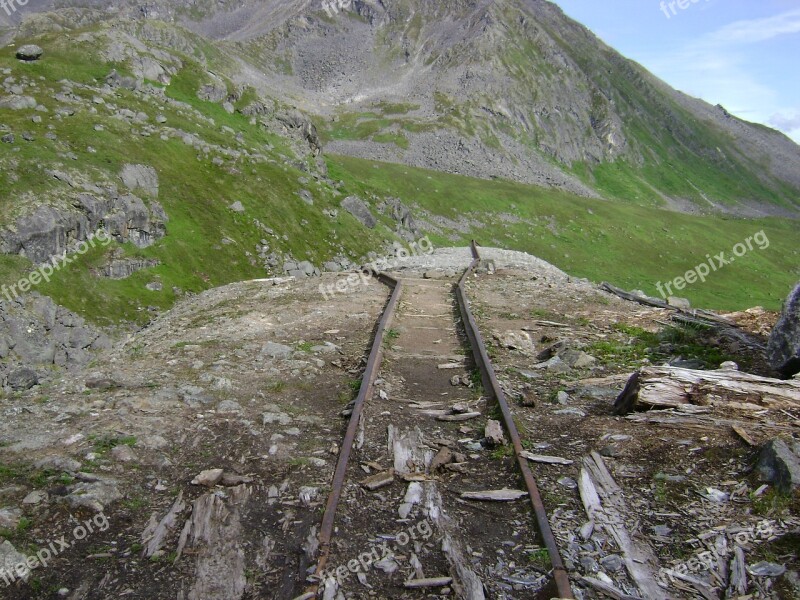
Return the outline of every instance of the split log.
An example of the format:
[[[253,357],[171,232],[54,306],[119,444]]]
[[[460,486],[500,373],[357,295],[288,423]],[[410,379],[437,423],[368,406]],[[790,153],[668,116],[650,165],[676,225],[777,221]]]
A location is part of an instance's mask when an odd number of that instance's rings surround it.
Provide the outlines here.
[[[161,521],[157,522],[153,513],[149,523],[142,535],[142,540],[145,545],[143,552],[144,558],[152,558],[156,553],[161,551],[167,537],[176,527],[178,515],[186,508],[183,498],[183,493],[181,490],[171,508]]]
[[[640,598],[627,594],[612,585],[598,579],[592,577],[582,576],[581,582],[591,586],[605,595],[616,600],[641,600]]]
[[[645,367],[632,375],[624,389],[615,402],[613,412],[617,415],[626,415],[640,406],[651,408],[673,408],[684,405],[707,406],[717,405],[740,410],[789,409],[800,409],[800,381],[786,381],[758,376],[733,370],[702,371],[673,367]]]
[[[589,519],[594,522],[596,527],[600,527],[615,541],[621,552],[624,562],[632,580],[638,587],[643,597],[652,600],[666,599],[667,595],[655,579],[658,561],[652,549],[645,539],[633,539],[625,524],[624,517],[626,507],[622,491],[609,473],[601,456],[593,451],[590,456],[584,457],[579,482],[580,495]]]
[[[428,519],[435,525],[441,536],[441,546],[448,559],[453,577],[453,585],[456,597],[466,600],[485,600],[484,586],[480,578],[472,568],[470,562],[471,556],[461,540],[461,533],[458,525],[454,523],[444,510],[441,496],[434,482],[425,482],[424,487],[424,506]]]

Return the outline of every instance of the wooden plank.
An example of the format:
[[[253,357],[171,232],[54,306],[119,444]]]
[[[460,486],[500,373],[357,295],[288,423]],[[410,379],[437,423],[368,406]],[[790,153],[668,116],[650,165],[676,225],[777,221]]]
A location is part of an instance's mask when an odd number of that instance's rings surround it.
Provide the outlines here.
[[[482,501],[505,502],[518,500],[527,496],[528,496],[528,491],[503,489],[503,490],[478,491],[474,492],[463,492],[460,498],[465,499]]]
[[[626,507],[622,491],[608,471],[602,457],[596,451],[583,458],[579,480],[579,490],[588,518],[614,539],[619,548],[630,577],[640,590],[642,597],[651,600],[659,600],[668,598],[667,594],[658,584],[655,575],[659,563],[652,549],[645,539],[632,537],[625,524],[624,518]]]
[[[560,457],[541,455],[534,454],[523,450],[519,455],[530,461],[540,463],[562,465],[571,465],[574,461]]]
[[[437,577],[435,578],[429,578],[410,580],[405,582],[405,587],[409,589],[433,587],[442,587],[450,585],[453,580],[451,577]]]
[[[470,556],[462,541],[462,537],[458,527],[447,514],[444,509],[442,499],[435,482],[424,482],[424,509],[427,516],[441,534],[441,547],[447,557],[454,580],[453,585],[455,597],[467,600],[485,600],[484,586],[480,578],[471,567]]]

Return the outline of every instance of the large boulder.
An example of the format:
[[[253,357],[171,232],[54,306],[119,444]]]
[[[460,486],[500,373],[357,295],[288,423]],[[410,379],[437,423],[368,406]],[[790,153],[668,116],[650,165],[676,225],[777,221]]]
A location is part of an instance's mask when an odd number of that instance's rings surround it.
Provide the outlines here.
[[[766,443],[760,454],[757,466],[757,471],[761,480],[775,485],[777,489],[787,493],[800,487],[800,441],[776,439]]]
[[[373,229],[377,224],[377,220],[370,210],[367,204],[363,200],[356,196],[349,196],[341,202],[341,207],[348,212],[368,228]]]
[[[788,298],[784,306],[782,314],[771,335],[768,346],[768,358],[773,368],[787,378],[800,372],[800,283],[798,283]]]
[[[44,52],[42,48],[36,45],[31,44],[20,47],[16,52],[16,58],[25,61],[34,61],[39,60],[42,56]]]

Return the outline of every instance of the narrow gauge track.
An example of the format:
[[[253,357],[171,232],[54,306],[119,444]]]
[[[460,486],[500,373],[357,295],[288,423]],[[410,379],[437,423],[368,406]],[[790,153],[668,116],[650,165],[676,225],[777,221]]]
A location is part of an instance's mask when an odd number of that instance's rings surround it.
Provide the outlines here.
[[[453,596],[470,600],[484,599],[573,598],[571,587],[534,478],[526,460],[519,455],[523,450],[513,415],[496,376],[470,306],[465,284],[481,262],[475,242],[471,246],[473,260],[458,282],[451,279],[396,279],[384,273],[377,277],[393,290],[378,324],[368,361],[343,441],[321,525],[315,585],[299,599],[315,598],[321,586],[326,597],[369,598],[431,598]],[[510,441],[515,461],[502,459],[479,446],[488,416],[499,415]],[[463,493],[511,488],[519,490],[522,482],[528,502],[482,502],[462,497]],[[480,374],[484,396],[478,397],[469,372]],[[371,474],[377,489],[367,491],[365,480]],[[464,412],[473,413],[473,419],[459,420]],[[468,385],[454,384],[454,374]]]

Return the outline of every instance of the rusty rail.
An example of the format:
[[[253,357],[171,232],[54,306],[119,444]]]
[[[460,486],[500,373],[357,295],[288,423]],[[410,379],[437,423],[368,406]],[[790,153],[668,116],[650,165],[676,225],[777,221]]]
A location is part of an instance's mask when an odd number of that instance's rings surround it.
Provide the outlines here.
[[[346,475],[350,456],[364,406],[373,393],[374,383],[380,367],[383,353],[383,343],[386,331],[390,326],[403,286],[402,282],[382,273],[377,273],[376,278],[393,289],[378,325],[357,398],[356,399],[339,455],[332,483],[332,488],[327,500],[319,535],[319,554],[315,576],[320,577],[327,565],[330,555],[330,545],[333,535],[336,513]],[[315,584],[308,592],[315,596],[319,586]]]
[[[457,285],[456,294],[465,329],[476,364],[480,372],[485,392],[493,395],[501,411],[506,428],[513,444],[518,463],[528,491],[539,531],[549,555],[553,569],[553,579],[542,591],[538,597],[546,599],[552,598],[554,592],[562,599],[574,599],[568,575],[564,565],[537,485],[526,459],[521,456],[523,449],[520,437],[509,406],[493,368],[484,343],[476,322],[469,307],[469,302],[465,288],[466,281],[475,271],[480,261],[480,257],[476,244],[472,240],[471,245],[473,260]]]
[[[519,454],[524,450],[511,411],[496,376],[475,320],[471,312],[465,289],[465,282],[475,271],[481,259],[474,240],[471,244],[473,260],[457,284],[456,294],[464,326],[476,364],[481,373],[484,389],[493,395],[499,406],[530,496],[539,532],[548,551],[553,569],[553,578],[539,594],[540,599],[549,599],[556,595],[563,600],[572,600],[573,596],[567,572],[564,566],[537,486],[526,460]],[[383,273],[377,273],[376,278],[393,289],[378,325],[359,391],[342,445],[338,459],[330,493],[327,500],[319,535],[319,554],[315,575],[319,579],[326,568],[330,555],[330,547],[334,529],[336,512],[340,499],[354,440],[365,404],[371,397],[383,354],[383,344],[386,332],[389,328],[402,291],[403,283]],[[301,598],[314,598],[319,590],[319,583],[315,583]]]

